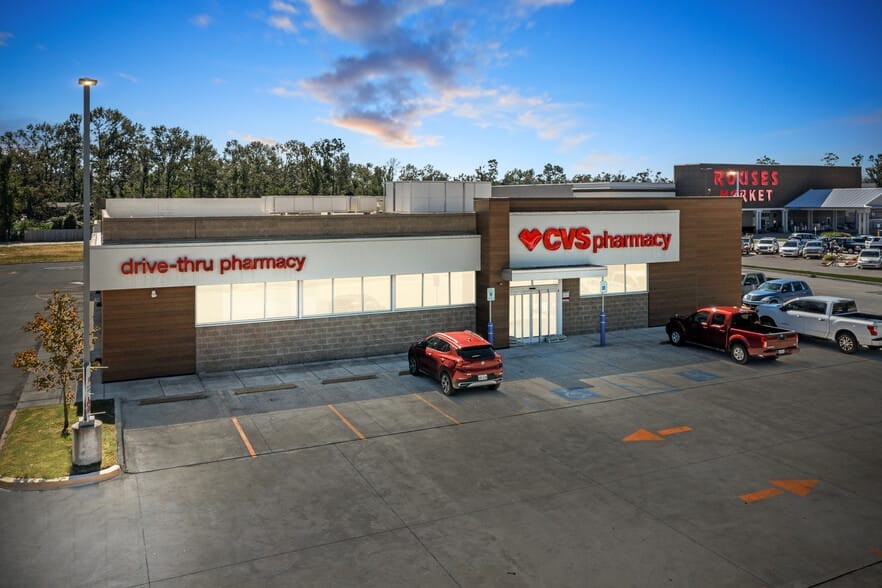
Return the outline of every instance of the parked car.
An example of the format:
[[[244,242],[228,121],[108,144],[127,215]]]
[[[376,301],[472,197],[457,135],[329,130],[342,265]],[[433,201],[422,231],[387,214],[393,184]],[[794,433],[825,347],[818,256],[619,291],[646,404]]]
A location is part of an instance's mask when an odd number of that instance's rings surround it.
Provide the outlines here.
[[[783,279],[779,279],[769,280],[760,285],[759,288],[742,296],[742,305],[748,308],[755,308],[761,304],[767,304],[782,303],[797,297],[808,296],[813,294],[808,284],[802,280],[781,278]]]
[[[779,254],[783,257],[797,257],[801,255],[802,249],[802,242],[795,239],[791,239],[784,242],[779,249]]]
[[[773,304],[761,305],[756,309],[762,323],[771,326],[777,326],[795,330],[799,334],[835,341],[843,353],[853,353],[863,346],[876,349],[882,349],[882,316],[858,312],[856,302],[852,299],[828,296],[808,296],[792,300],[782,305]]]
[[[779,246],[776,238],[765,237],[759,239],[756,243],[754,248],[757,254],[771,254],[778,253]]]
[[[857,260],[857,267],[860,269],[869,268],[873,268],[877,269],[882,268],[882,249],[874,248],[870,248],[864,249],[859,253]]]
[[[864,248],[869,248],[882,249],[882,236],[878,237],[871,237],[865,240]]]
[[[503,379],[503,362],[501,357],[487,340],[472,331],[437,332],[419,342],[412,344],[408,352],[409,371],[413,375],[424,373],[440,381],[441,389],[445,395],[452,395],[456,390],[473,387],[484,387],[497,388]]]
[[[686,317],[674,315],[665,326],[670,342],[675,345],[682,345],[687,342],[727,352],[735,362],[742,364],[747,363],[751,357],[762,357],[774,359],[782,355],[790,355],[798,352],[798,334],[794,331],[762,324],[757,312],[736,307],[711,307],[699,309]]]
[[[793,239],[802,241],[806,241],[813,240],[817,239],[817,236],[812,233],[802,232],[795,232],[790,235],[787,239]]]
[[[847,238],[838,243],[838,252],[845,252],[851,254],[860,252],[864,248],[865,240],[854,238]]]
[[[754,271],[750,271],[741,273],[741,291],[742,295],[754,290],[767,279],[764,272]]]
[[[802,256],[805,258],[817,258],[819,259],[823,257],[827,249],[826,244],[821,240],[813,240],[805,243],[802,250]]]

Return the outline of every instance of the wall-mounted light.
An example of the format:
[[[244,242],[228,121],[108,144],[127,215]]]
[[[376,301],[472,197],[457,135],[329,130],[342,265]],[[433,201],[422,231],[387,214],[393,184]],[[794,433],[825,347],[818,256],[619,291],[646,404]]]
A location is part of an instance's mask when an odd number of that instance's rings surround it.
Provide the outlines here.
[[[158,297],[156,290],[151,290],[150,297],[154,299]]]

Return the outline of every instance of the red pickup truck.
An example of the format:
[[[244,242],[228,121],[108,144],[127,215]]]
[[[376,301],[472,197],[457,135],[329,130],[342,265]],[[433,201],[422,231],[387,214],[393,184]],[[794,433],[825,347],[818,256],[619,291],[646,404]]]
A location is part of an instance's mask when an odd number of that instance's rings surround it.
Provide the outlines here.
[[[798,335],[795,331],[763,325],[756,311],[730,306],[702,308],[687,316],[674,315],[667,324],[666,329],[670,342],[675,345],[682,345],[687,342],[711,348],[729,353],[734,361],[741,364],[747,363],[751,357],[763,357],[776,360],[779,356],[798,353]]]

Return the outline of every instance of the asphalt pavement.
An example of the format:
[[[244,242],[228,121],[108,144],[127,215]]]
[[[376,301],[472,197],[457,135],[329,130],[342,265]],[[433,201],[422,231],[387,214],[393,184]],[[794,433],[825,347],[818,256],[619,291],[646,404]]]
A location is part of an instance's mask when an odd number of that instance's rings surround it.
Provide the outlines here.
[[[36,491],[0,491],[0,575],[4,586],[527,586],[882,586],[882,351],[841,354],[833,344],[804,340],[797,355],[739,366],[721,352],[668,344],[662,327],[608,333],[605,347],[594,334],[503,350],[505,381],[499,390],[469,390],[446,398],[432,379],[407,375],[405,355],[200,374],[98,385],[95,396],[117,399],[123,474],[110,480],[77,488]],[[882,287],[858,285],[869,306],[882,297]],[[814,285],[831,290],[852,285],[819,278]],[[26,386],[22,402],[40,402]]]

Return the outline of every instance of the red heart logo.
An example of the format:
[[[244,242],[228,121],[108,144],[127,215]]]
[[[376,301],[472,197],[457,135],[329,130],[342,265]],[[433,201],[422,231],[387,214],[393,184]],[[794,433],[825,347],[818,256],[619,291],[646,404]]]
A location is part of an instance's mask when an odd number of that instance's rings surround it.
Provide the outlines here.
[[[542,238],[542,233],[537,229],[527,230],[529,229],[523,229],[519,234],[519,239],[529,251],[532,251],[541,240]]]

